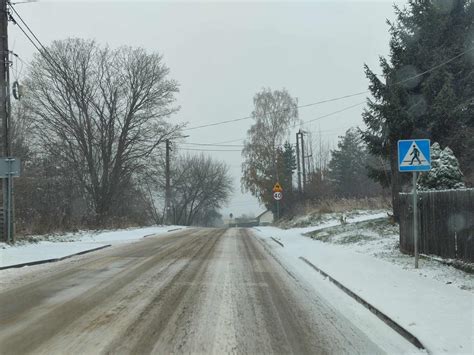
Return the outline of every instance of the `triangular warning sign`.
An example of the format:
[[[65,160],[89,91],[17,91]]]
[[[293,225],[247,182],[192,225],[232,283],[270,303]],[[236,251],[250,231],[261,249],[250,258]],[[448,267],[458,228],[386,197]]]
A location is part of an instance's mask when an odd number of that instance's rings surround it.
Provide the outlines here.
[[[400,167],[407,166],[428,166],[431,164],[430,163],[425,157],[421,150],[418,146],[414,140],[410,145],[410,147],[404,157],[401,163],[400,162]]]

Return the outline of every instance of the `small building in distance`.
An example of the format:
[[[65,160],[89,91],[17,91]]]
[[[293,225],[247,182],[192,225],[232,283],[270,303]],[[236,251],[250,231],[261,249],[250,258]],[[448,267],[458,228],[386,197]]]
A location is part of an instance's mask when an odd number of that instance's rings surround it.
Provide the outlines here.
[[[263,226],[267,226],[272,224],[274,220],[273,213],[272,211],[268,210],[266,210],[258,216],[257,217],[258,225]]]

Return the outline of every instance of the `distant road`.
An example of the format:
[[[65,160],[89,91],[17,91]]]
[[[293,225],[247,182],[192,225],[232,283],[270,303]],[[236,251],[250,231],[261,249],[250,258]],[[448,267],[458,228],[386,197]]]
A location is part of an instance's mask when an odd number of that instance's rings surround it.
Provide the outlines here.
[[[19,284],[0,292],[0,354],[81,354],[216,353],[295,353],[299,354],[354,353],[374,354],[384,352],[316,294],[308,291],[271,256],[265,251],[260,242],[245,229],[193,229],[158,238],[151,237],[139,242],[101,251],[66,263],[50,264],[48,272],[38,272],[34,278],[19,279]]]

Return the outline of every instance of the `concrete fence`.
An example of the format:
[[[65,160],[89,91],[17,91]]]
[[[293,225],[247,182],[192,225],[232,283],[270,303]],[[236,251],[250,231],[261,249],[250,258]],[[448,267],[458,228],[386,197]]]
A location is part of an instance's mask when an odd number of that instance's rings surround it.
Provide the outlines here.
[[[440,191],[418,192],[419,244],[419,252],[425,254],[436,255],[446,258],[456,259],[467,262],[474,262],[474,189],[465,189],[463,190],[452,190]],[[412,194],[400,193],[400,251],[413,254],[413,211]]]

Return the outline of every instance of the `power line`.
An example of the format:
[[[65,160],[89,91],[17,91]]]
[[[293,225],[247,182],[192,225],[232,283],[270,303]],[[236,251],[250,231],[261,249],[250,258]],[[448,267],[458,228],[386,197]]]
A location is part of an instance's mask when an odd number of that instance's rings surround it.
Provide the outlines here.
[[[447,64],[468,53],[469,52],[474,50],[474,46],[468,49],[451,58],[425,71],[403,80],[394,83],[391,85],[398,85],[410,80],[415,79],[426,74],[431,72]]]
[[[232,139],[234,140],[223,141],[215,143],[212,144],[218,144],[231,143],[245,140],[243,139]]]
[[[32,35],[44,50],[46,51],[46,49],[45,47],[34,33],[28,25],[23,19],[21,16],[16,10],[12,3],[9,3],[9,7],[13,10],[16,15],[25,26]],[[15,22],[17,25],[16,21]]]
[[[240,139],[235,139],[231,140],[212,143],[206,144],[208,143],[181,143],[184,144],[201,145],[218,146],[238,147],[242,147],[246,146],[242,144],[240,145],[226,145],[222,143],[244,142],[246,138],[238,138]],[[340,127],[336,129],[322,130],[318,130],[318,135],[319,133],[320,132],[338,132],[342,129],[344,129],[344,127]],[[328,135],[330,136],[334,134],[321,134],[324,136]]]
[[[186,145],[201,146],[205,146],[226,147],[243,147],[243,145],[222,144],[206,143],[196,143],[186,142],[181,144]]]
[[[351,105],[342,109],[335,111],[329,113],[306,121],[302,121],[298,123],[304,125],[324,118],[335,115],[348,110],[366,103],[364,102],[366,101]],[[236,146],[242,147],[245,145],[225,145],[213,144],[199,143],[195,143],[194,144],[198,145],[209,146],[229,146],[227,147]],[[230,141],[228,142],[242,141],[246,140],[243,137],[242,139],[238,139]],[[320,132],[334,132],[339,130],[324,130]],[[292,127],[295,128],[298,124],[296,124]],[[193,144],[193,143],[189,143],[189,144]]]
[[[41,50],[38,46],[20,25],[15,20],[10,13],[10,17],[32,44],[49,63],[55,65],[59,68],[59,66],[43,44],[16,10],[11,2],[8,6],[13,10],[16,15],[25,26],[41,47]],[[427,70],[408,78],[398,81],[390,85],[399,85],[410,80],[415,79],[426,74],[438,69],[443,66],[474,50],[474,47],[467,49],[455,56]],[[297,106],[298,109],[341,100],[348,98],[362,95],[371,92],[368,90],[359,92],[338,97],[319,101],[312,103]],[[183,129],[183,131],[186,131],[215,126],[250,119],[254,116],[247,116],[244,117],[197,126]],[[302,124],[310,123],[336,114],[364,104],[365,104],[365,101],[327,114],[307,121],[303,121]],[[193,144],[189,143],[191,145],[214,146],[226,146],[230,147],[235,145],[225,145],[217,143],[213,144],[197,143]],[[221,143],[228,143],[242,140],[240,139],[224,142]],[[284,110],[277,110],[273,112],[279,112]],[[218,150],[206,150],[209,151],[220,151]]]
[[[21,31],[30,42],[37,50],[46,61],[52,66],[57,66],[59,67],[52,57],[47,51],[45,48],[44,52],[38,45],[28,34],[16,21],[13,17],[13,16],[10,15],[11,19],[15,24]],[[44,48],[41,43],[39,44]],[[27,65],[30,66],[30,64]]]
[[[474,46],[470,48],[447,60],[427,70],[415,75],[405,79],[396,82],[390,85],[399,85],[411,80],[415,79],[426,74],[438,69],[443,66],[474,50]],[[367,90],[356,93],[329,99],[319,101],[312,103],[297,106],[297,108],[303,108],[317,105],[325,103],[332,102],[348,98],[358,96],[369,93],[371,91]],[[211,127],[224,124],[236,122],[253,118],[253,115],[244,117],[202,125],[183,129],[184,130],[193,130],[202,128]],[[279,112],[284,110],[277,110],[273,112]]]
[[[15,14],[25,26],[36,41],[36,44],[32,39],[10,13],[10,17],[13,22],[21,31],[32,44],[38,51],[41,55],[52,67],[56,67],[60,71],[62,71],[62,68],[54,58],[32,30],[17,11],[11,3],[9,3],[10,9],[14,11]],[[70,89],[71,87],[68,80],[66,80],[66,84]]]
[[[205,152],[203,151],[214,152],[241,152],[241,150],[228,150],[210,149],[203,149],[185,148],[178,148],[179,150],[188,151],[200,151]]]
[[[307,104],[302,105],[298,105],[297,108],[303,108],[317,105],[340,100],[360,95],[365,94],[370,91],[365,91],[329,99],[327,99]],[[254,117],[252,116],[247,116],[243,117],[234,119],[211,123],[198,126],[191,127],[183,129],[183,131],[193,130],[203,128],[215,126],[230,123],[251,119]],[[286,110],[284,109],[273,111],[273,114],[278,112]]]
[[[358,106],[362,105],[366,103],[365,101],[358,103],[344,108],[327,114],[320,116],[310,120],[304,121],[301,124],[305,125],[306,124],[322,119],[348,110]],[[296,127],[296,125],[293,126]]]

